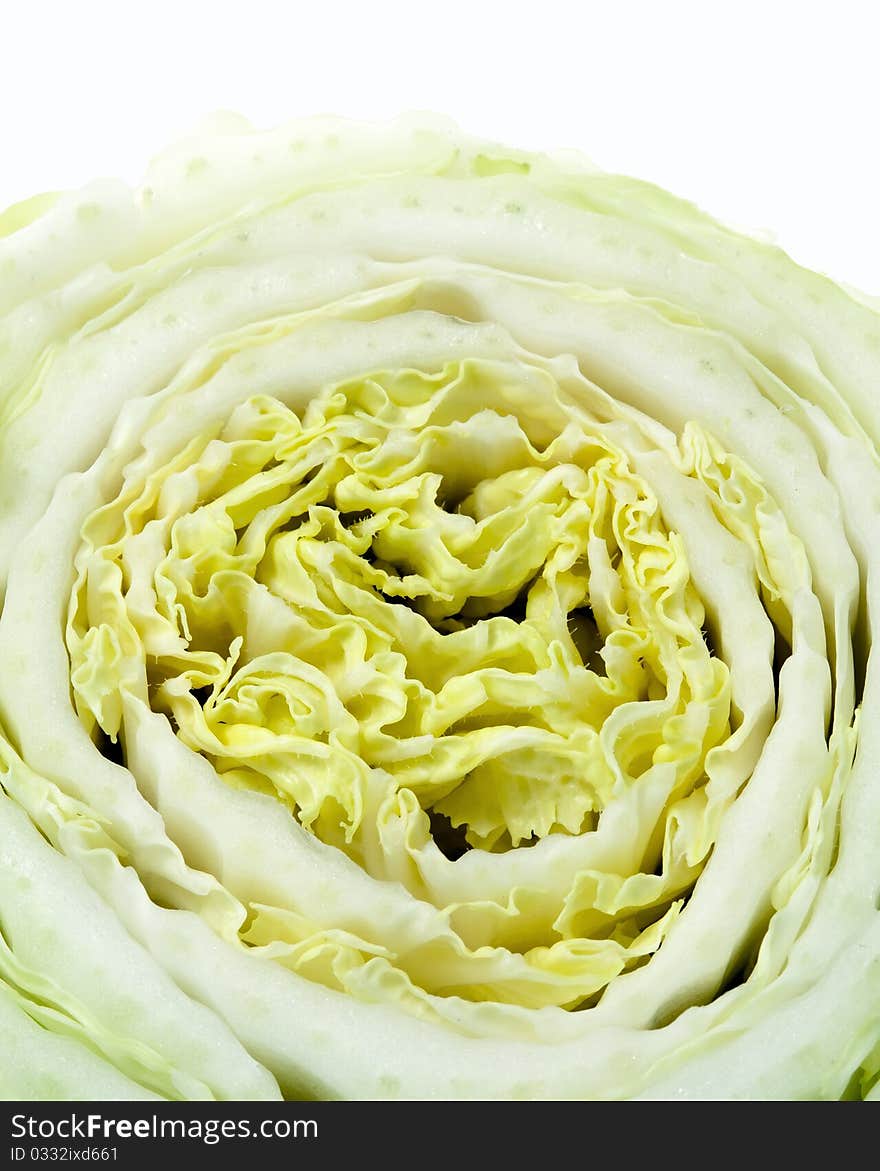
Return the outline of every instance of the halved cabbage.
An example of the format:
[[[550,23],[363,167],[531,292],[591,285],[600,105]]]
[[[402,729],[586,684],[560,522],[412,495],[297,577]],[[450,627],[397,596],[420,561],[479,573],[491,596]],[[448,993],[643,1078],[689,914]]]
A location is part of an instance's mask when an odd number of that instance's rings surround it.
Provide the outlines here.
[[[107,182],[12,209],[0,221],[0,1017],[7,1054],[0,1091],[14,1097],[769,1098],[871,1096],[880,1073],[880,680],[872,643],[880,598],[880,317],[867,303],[648,184],[470,139],[443,122],[419,118],[375,127],[322,118],[262,133],[228,118],[163,154],[136,191]]]

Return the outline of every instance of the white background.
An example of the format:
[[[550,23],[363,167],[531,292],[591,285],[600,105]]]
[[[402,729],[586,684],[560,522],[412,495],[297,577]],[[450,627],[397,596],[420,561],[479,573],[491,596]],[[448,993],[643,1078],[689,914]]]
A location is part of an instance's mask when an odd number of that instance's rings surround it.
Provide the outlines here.
[[[452,114],[465,128],[521,147],[577,147],[602,166],[656,181],[737,226],[771,232],[798,260],[872,293],[880,294],[880,77],[877,4],[869,1],[739,3],[605,0],[362,0],[358,3],[320,0],[115,1],[24,2],[6,7],[0,25],[0,206],[42,190],[76,185],[106,173],[137,181],[150,154],[216,109],[235,109],[263,126],[314,112],[381,118],[416,108]]]

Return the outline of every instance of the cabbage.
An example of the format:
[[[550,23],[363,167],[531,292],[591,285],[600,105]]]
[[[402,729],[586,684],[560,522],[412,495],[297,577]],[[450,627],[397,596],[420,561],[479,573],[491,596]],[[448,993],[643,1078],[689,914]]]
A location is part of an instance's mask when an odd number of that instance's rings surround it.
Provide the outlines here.
[[[880,677],[872,642],[880,608],[880,319],[869,303],[651,185],[594,170],[577,156],[541,157],[480,142],[422,116],[375,127],[322,118],[262,133],[226,117],[158,157],[138,190],[110,181],[16,206],[0,217],[0,1011],[4,1053],[0,1093],[21,1098],[853,1098],[877,1096],[880,1071]]]

